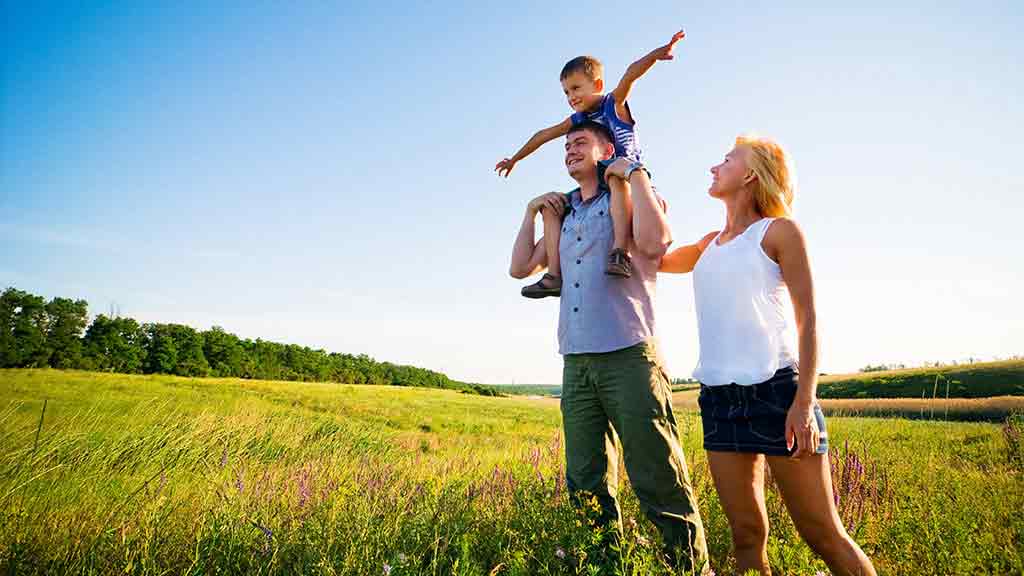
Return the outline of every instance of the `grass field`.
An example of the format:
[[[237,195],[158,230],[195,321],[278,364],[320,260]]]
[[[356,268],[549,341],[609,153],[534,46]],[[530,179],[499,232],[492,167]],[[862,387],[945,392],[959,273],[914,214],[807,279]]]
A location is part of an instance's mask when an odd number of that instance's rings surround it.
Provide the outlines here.
[[[891,398],[869,399],[823,399],[819,401],[827,416],[838,417],[902,418],[916,420],[940,420],[974,422],[988,422],[1001,423],[1014,413],[1024,413],[1024,396],[1001,396],[991,398],[949,399]],[[673,403],[679,410],[698,411],[698,390],[684,390],[673,393]]]
[[[978,363],[955,366],[935,367],[836,375],[826,375],[819,377],[819,398],[867,399],[876,398],[951,399],[1008,396],[1024,397],[1024,360]],[[499,391],[509,394],[554,395],[560,394],[561,388],[556,385],[497,386]],[[674,393],[698,389],[700,384],[682,383],[673,386]],[[974,410],[969,408],[964,414],[973,414]],[[902,414],[912,415],[909,411]]]
[[[557,404],[524,398],[489,398],[436,390],[307,383],[121,376],[81,372],[19,370],[0,372],[0,572],[7,574],[171,574],[586,574],[597,566],[597,549],[585,515],[571,507],[565,495]],[[834,417],[829,421],[835,482],[844,523],[885,574],[1024,574],[1024,467],[1020,424],[928,422]],[[708,534],[713,566],[720,575],[730,571],[728,529],[709,478],[697,415],[681,409],[676,415]],[[813,574],[825,568],[798,539],[774,488],[767,498],[772,529],[768,552],[776,574]],[[653,527],[640,517],[634,495],[623,485],[624,540],[614,573],[656,574]]]
[[[916,368],[912,369],[823,376],[819,380],[818,397],[823,398],[979,398],[999,396],[1024,396],[1024,361],[1014,360],[932,368]]]

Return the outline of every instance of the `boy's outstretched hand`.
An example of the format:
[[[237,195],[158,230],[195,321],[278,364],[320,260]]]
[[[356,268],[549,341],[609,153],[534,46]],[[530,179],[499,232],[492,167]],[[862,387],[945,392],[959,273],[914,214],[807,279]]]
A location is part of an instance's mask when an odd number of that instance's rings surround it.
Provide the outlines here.
[[[657,60],[671,60],[675,58],[672,52],[676,43],[677,43],[685,37],[685,32],[682,29],[674,34],[667,44],[655,50]]]
[[[508,158],[505,158],[496,164],[495,169],[500,177],[501,176],[508,177],[513,168],[516,162]]]

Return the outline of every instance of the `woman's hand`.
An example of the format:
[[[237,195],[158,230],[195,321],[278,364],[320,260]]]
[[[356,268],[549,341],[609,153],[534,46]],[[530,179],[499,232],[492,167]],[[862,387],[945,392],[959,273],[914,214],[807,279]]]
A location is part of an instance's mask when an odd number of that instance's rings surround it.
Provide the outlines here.
[[[817,449],[820,438],[820,431],[814,413],[814,402],[802,400],[798,397],[791,406],[786,416],[785,430],[787,449],[792,450],[795,442],[797,450],[793,453],[792,457],[797,458],[814,454]]]

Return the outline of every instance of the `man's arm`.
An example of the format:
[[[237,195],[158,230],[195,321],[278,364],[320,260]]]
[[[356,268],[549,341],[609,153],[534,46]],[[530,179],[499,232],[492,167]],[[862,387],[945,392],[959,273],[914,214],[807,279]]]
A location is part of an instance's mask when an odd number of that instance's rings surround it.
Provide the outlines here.
[[[617,86],[612,92],[615,98],[616,112],[622,120],[632,122],[631,118],[625,104],[630,94],[634,82],[642,76],[659,60],[671,60],[675,57],[672,53],[675,44],[684,38],[685,33],[681,30],[674,34],[668,43],[655,49],[629,66]]]
[[[649,177],[645,169],[636,169],[631,172],[628,184],[624,180],[625,169],[633,162],[625,158],[619,158],[606,168],[605,175],[610,187],[627,186],[626,194],[631,194],[633,205],[632,234],[637,250],[646,257],[656,259],[663,257],[672,241],[671,232],[662,202],[655,194]]]
[[[710,242],[714,239],[718,232],[716,231],[705,235],[701,240],[694,244],[683,246],[668,253],[662,258],[659,268],[659,272],[672,273],[689,273],[693,270],[702,253]]]
[[[514,243],[510,263],[509,274],[515,278],[522,279],[534,274],[547,267],[547,257],[543,236],[538,241],[534,242],[536,216],[542,207],[548,207],[560,215],[564,210],[564,196],[556,192],[550,192],[533,199],[528,204],[519,230]]]
[[[532,153],[542,145],[556,138],[566,135],[572,126],[571,116],[566,119],[555,125],[540,130],[531,137],[513,157],[504,159],[495,165],[495,169],[499,175],[507,177],[514,167],[516,163]]]

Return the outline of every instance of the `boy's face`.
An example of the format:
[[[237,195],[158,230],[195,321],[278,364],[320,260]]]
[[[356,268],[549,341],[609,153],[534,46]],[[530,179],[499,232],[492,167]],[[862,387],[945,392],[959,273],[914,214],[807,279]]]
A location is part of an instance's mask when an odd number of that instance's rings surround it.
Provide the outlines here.
[[[581,72],[574,72],[561,81],[564,93],[572,109],[577,112],[589,110],[598,102],[603,95],[603,78],[591,79]]]

